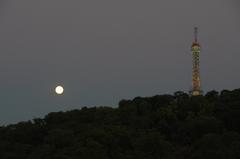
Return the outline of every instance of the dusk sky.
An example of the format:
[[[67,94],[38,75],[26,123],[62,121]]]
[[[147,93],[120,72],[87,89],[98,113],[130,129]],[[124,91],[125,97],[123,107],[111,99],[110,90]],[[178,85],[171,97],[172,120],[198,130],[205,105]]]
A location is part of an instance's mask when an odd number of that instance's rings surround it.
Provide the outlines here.
[[[192,65],[190,47],[193,40],[193,30],[195,26],[199,27],[199,40],[202,47],[201,58],[201,73],[202,87],[203,91],[240,88],[240,40],[240,0],[131,0],[36,0],[0,0],[0,124],[8,124],[43,116],[50,112],[78,109],[84,106],[111,106],[116,107],[121,99],[131,99],[137,96],[152,96],[158,94],[173,93],[180,90],[188,92],[191,87],[191,75]],[[54,90],[57,85],[63,85],[65,90],[64,94],[60,96],[55,94]]]

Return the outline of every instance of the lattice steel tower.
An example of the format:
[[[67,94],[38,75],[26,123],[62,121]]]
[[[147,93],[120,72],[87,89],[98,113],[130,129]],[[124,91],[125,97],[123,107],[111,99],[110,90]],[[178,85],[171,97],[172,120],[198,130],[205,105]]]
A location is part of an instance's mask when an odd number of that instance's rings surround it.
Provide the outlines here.
[[[191,47],[192,56],[193,60],[193,64],[192,81],[192,88],[190,92],[191,95],[195,96],[202,95],[203,93],[201,89],[200,72],[200,53],[201,47],[198,41],[198,29],[196,26],[194,29],[194,34],[195,38],[193,43]]]

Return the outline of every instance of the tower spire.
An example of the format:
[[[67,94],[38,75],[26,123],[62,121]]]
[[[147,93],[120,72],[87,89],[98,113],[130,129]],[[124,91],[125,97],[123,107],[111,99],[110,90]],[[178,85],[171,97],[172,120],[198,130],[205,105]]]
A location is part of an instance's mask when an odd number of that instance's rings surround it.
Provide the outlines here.
[[[195,41],[193,42],[197,43],[198,41],[198,27],[195,27],[194,30],[194,39]]]

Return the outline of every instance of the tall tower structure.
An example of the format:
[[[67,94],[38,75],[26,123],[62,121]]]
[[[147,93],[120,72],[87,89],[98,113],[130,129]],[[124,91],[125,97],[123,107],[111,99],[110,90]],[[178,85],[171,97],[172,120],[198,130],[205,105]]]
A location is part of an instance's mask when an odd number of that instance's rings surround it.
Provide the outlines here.
[[[193,60],[193,64],[192,79],[192,88],[190,92],[191,95],[195,96],[202,95],[203,91],[202,93],[201,87],[200,74],[200,53],[201,47],[198,41],[198,29],[196,26],[194,29],[194,40],[191,47],[192,56]]]

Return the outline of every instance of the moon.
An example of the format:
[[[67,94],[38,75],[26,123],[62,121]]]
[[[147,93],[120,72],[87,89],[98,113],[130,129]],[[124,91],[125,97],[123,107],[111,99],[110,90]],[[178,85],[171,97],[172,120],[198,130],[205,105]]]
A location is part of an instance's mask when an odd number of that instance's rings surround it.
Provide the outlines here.
[[[59,95],[63,94],[64,90],[65,89],[61,86],[57,86],[55,89],[55,92]]]

